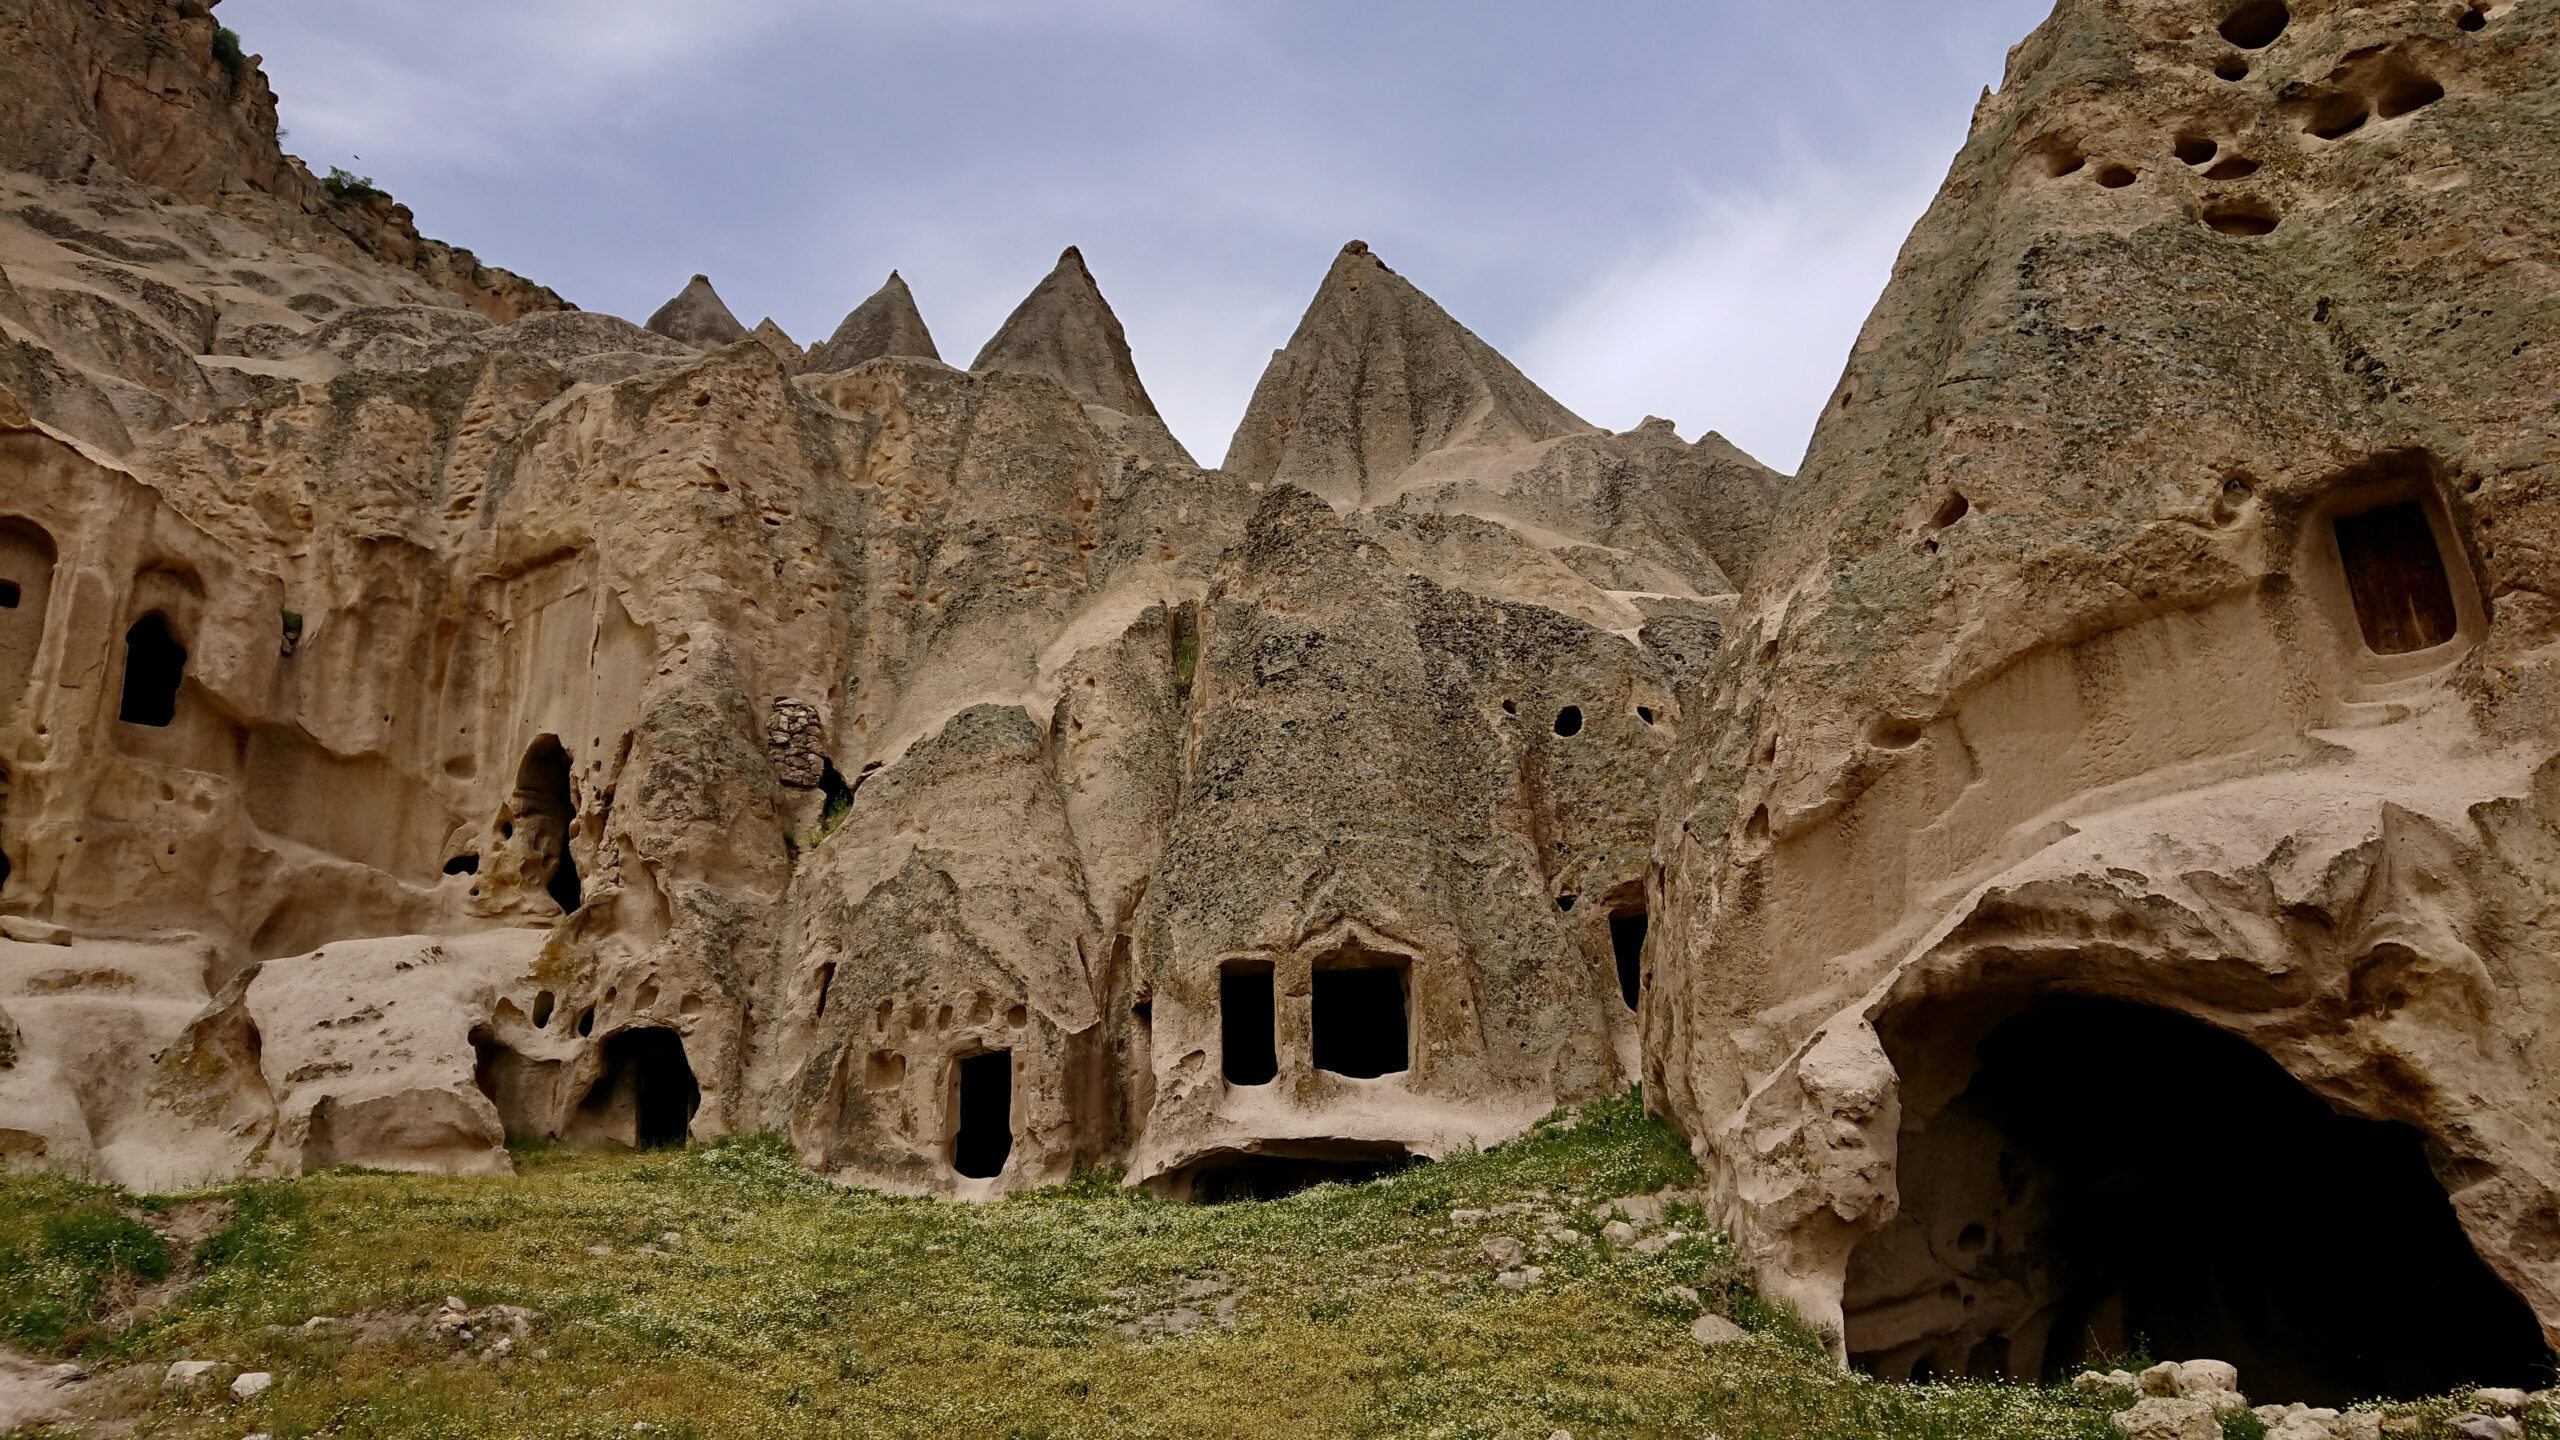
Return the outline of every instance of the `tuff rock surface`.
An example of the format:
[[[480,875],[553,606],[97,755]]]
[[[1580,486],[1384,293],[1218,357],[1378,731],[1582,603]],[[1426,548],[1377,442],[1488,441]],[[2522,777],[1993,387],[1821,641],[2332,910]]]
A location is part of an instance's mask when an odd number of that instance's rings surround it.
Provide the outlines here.
[[[2398,1125],[2495,1279],[2560,1336],[2560,1088],[2555,1088],[2553,878],[2560,851],[2552,406],[2555,371],[2555,13],[2549,5],[2067,0],[2017,49],[1852,353],[1708,676],[1689,694],[1656,835],[1644,1045],[1646,1098],[1687,1131],[1762,1282],[1881,1373],[2023,1371],[2112,1322],[2064,1303],[2072,1280],[2040,1252],[2059,1183],[1986,1117],[1975,1082],[1998,1028],[2073,996],[2168,1010],[2255,1048],[2338,1115]],[[2081,1117],[2094,1134],[2119,1121],[2210,1130],[2216,1115]]]
[[[1781,483],[1718,439],[1684,445],[1663,421],[1614,437],[1573,417],[1355,243],[1276,362],[1255,424],[1388,433],[1414,396],[1529,423],[1431,424],[1319,485],[1337,450],[1204,471],[1162,425],[1102,291],[1072,248],[965,371],[946,365],[896,275],[806,357],[769,319],[749,333],[699,275],[647,323],[491,300],[504,286],[312,224],[253,61],[226,71],[205,6],[38,7],[10,69],[9,204],[0,205],[0,397],[0,705],[7,706],[0,1142],[15,1163],[78,1167],[144,1186],[340,1163],[504,1171],[509,1137],[660,1143],[772,1126],[826,1174],[911,1191],[987,1196],[1108,1162],[1175,1194],[1350,1172],[1495,1141],[1637,1075],[1633,972],[1656,775]],[[1238,988],[1260,988],[1260,1037],[1221,1026]],[[105,66],[103,111],[61,84],[63,66]]]
[[[2539,3],[2067,0],[2017,50],[1859,340],[1796,480],[1658,419],[1614,435],[1576,417],[1357,241],[1338,254],[1215,470],[1166,431],[1098,282],[1072,247],[964,371],[946,364],[897,274],[806,354],[769,319],[747,331],[700,275],[643,326],[593,313],[427,239],[379,192],[318,183],[276,146],[274,100],[253,59],[225,62],[200,0],[31,0],[0,21],[0,1157],[156,1187],[335,1163],[502,1172],[513,1137],[653,1145],[771,1127],[826,1175],[918,1193],[986,1197],[1107,1163],[1172,1195],[1245,1194],[1507,1139],[1553,1109],[1634,1083],[1694,1143],[1710,1208],[1773,1296],[1880,1374],[2039,1374],[2130,1337],[2124,1296],[2092,1293],[2057,1251],[2074,1182],[1991,1101],[1994,1061],[2066,1003],[2138,1009],[2232,1043],[2326,1120],[2387,1122],[2460,1253],[2534,1341],[2560,1335],[2560,1091],[2551,1079],[2560,798],[2553,551],[2555,11]],[[2121,1159],[2216,1135],[2231,1106],[2071,1118]],[[2142,1400],[2160,1433],[2204,1433],[2237,1390],[2205,1369]],[[2313,1207],[2317,1182],[2261,1174],[2231,1190]],[[1543,1274],[1511,1236],[1489,1265],[1523,1288]],[[2269,1422],[2307,1434],[2350,1412],[2291,1407]],[[2277,1394],[2323,1382],[2241,1353]],[[1631,1208],[1610,1243],[1668,1243]]]

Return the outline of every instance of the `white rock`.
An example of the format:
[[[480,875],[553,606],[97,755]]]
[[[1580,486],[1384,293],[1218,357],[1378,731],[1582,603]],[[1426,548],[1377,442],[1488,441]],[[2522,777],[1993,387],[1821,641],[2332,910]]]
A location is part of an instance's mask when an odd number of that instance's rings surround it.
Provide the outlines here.
[[[2177,1364],[2177,1393],[2196,1398],[2222,1393],[2237,1393],[2239,1389],[2237,1368],[2226,1362],[2209,1359],[2194,1359]]]
[[[1640,1237],[1640,1231],[1634,1225],[1622,1220],[1613,1220],[1604,1226],[1601,1233],[1611,1246],[1623,1248],[1634,1245]]]
[[[2153,1395],[2116,1414],[2113,1421],[2125,1440],[2222,1440],[2222,1427],[2212,1407],[2201,1399]]]
[[[274,1383],[271,1372],[244,1372],[234,1379],[230,1388],[233,1395],[240,1400],[252,1399],[268,1390]]]
[[[2081,1393],[2130,1400],[2138,1394],[2136,1379],[2130,1372],[2118,1369],[2109,1372],[2085,1371],[2076,1376],[2072,1383],[2073,1389]]]
[[[2512,1415],[2526,1408],[2529,1396],[2523,1390],[2514,1388],[2482,1388],[2474,1391],[2470,1397],[2472,1410],[2495,1415]]]
[[[2177,1362],[2161,1362],[2145,1369],[2136,1376],[2137,1386],[2143,1394],[2158,1397],[2177,1397],[2180,1392],[2181,1371]]]
[[[0,934],[9,939],[27,943],[71,945],[74,937],[68,928],[24,916],[0,916]]]
[[[1511,1269],[1521,1264],[1526,1257],[1526,1247],[1519,1239],[1509,1236],[1497,1235],[1488,1237],[1480,1244],[1480,1253],[1489,1266],[1498,1271]]]
[[[1690,1333],[1698,1343],[1711,1347],[1724,1345],[1745,1339],[1748,1333],[1733,1321],[1722,1316],[1710,1313],[1701,1315],[1691,1324]]]
[[[2450,1433],[2462,1440],[2520,1440],[2524,1433],[2523,1425],[2513,1417],[2475,1413],[2465,1413],[2453,1417],[2446,1423]]]
[[[164,1377],[164,1385],[194,1385],[204,1382],[220,1367],[220,1362],[193,1360],[182,1360],[171,1363]]]
[[[1661,1293],[1662,1301],[1667,1304],[1695,1308],[1701,1304],[1699,1292],[1691,1286],[1674,1284],[1666,1287]]]

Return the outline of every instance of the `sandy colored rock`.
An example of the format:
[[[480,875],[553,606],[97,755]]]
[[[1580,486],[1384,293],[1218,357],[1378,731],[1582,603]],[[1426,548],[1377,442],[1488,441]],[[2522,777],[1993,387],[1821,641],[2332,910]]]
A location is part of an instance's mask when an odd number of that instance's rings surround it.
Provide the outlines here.
[[[846,316],[827,341],[808,352],[806,368],[812,372],[844,371],[873,359],[902,356],[938,360],[940,356],[905,281],[893,270],[882,286]]]
[[[710,349],[748,339],[750,332],[740,323],[717,294],[707,275],[695,274],[681,291],[651,315],[644,328],[698,349]]]

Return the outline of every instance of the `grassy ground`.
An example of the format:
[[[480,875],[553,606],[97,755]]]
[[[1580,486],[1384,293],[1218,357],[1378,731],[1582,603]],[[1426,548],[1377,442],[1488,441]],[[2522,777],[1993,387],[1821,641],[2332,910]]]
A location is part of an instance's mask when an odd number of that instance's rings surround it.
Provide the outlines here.
[[[1802,1437],[2113,1437],[2106,1411],[2062,1391],[2002,1385],[1886,1386],[1838,1374],[1794,1327],[1749,1296],[1719,1242],[1694,1238],[1653,1257],[1596,1243],[1600,1202],[1693,1178],[1683,1145],[1623,1099],[1493,1151],[1278,1200],[1195,1207],[1157,1202],[1096,1179],[983,1207],[890,1198],[814,1180],[765,1139],[654,1153],[523,1150],[514,1179],[464,1179],[343,1171],[189,1197],[137,1197],[48,1177],[0,1180],[0,1328],[22,1350],[75,1357],[96,1371],[138,1363],[123,1408],[142,1435],[440,1437],[1133,1436],[1664,1437],[1775,1440]],[[145,1386],[174,1357],[274,1372],[274,1388],[251,1402]],[[502,1327],[483,1318],[467,1341],[429,1323],[447,1296],[537,1310],[529,1335],[491,1353]],[[1517,1293],[1496,1286],[1477,1246],[1495,1232],[1546,1245],[1541,1282]],[[1690,1338],[1691,1308],[1662,1296],[1686,1284],[1755,1333],[1711,1352]],[[1538,1242],[1547,1209],[1584,1239]],[[1518,1210],[1453,1226],[1450,1211],[1501,1205]]]

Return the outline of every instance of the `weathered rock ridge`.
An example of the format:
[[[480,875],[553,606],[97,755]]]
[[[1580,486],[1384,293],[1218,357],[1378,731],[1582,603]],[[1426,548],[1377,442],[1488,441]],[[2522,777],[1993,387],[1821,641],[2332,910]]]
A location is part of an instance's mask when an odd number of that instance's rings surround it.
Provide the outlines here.
[[[1631,1084],[1686,1133],[1761,1284],[1878,1374],[2049,1374],[2132,1341],[2235,1360],[2277,1400],[2523,1378],[2560,1330],[2560,1099],[2546,1021],[2560,1001],[2560,738],[2554,641],[2555,14],[2534,4],[2066,0],[2017,50],[1853,351],[1797,480],[1657,419],[1615,435],[1579,419],[1357,241],[1338,254],[1215,470],[1165,429],[1099,283],[1072,247],[964,370],[946,364],[897,274],[805,355],[770,319],[748,331],[700,275],[644,325],[581,311],[320,186],[280,153],[255,61],[221,61],[205,5],[45,4],[10,19],[0,139],[0,1155],[156,1186],[333,1163],[503,1171],[510,1137],[652,1144],[772,1127],[824,1174],[919,1193],[985,1197],[1107,1164],[1173,1195],[1250,1194],[1506,1139],[1550,1110]],[[2385,1236],[2344,1291],[2320,1259]]]

